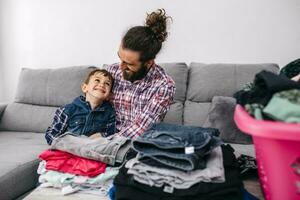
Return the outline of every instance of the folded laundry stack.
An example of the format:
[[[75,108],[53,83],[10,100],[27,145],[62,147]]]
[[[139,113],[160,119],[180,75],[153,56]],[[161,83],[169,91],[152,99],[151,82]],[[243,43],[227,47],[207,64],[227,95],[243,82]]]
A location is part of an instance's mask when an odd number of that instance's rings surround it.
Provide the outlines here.
[[[41,160],[38,170],[38,174],[40,174],[39,183],[41,183],[41,187],[51,187],[60,188],[63,195],[79,192],[93,194],[100,196],[106,196],[112,184],[114,178],[118,173],[120,165],[125,161],[125,157],[130,147],[130,140],[123,137],[116,136],[109,138],[100,138],[92,139],[85,137],[80,137],[67,133],[53,140],[51,147],[51,149],[42,152],[39,157]]]
[[[171,124],[161,123],[155,125],[141,136],[132,142],[132,148],[138,153],[136,157],[128,161],[120,170],[114,181],[115,189],[115,200],[127,200],[141,199],[145,200],[164,199],[206,199],[242,199],[241,187],[242,183],[239,177],[239,171],[232,147],[223,145],[218,136],[219,132],[217,129],[175,125]]]

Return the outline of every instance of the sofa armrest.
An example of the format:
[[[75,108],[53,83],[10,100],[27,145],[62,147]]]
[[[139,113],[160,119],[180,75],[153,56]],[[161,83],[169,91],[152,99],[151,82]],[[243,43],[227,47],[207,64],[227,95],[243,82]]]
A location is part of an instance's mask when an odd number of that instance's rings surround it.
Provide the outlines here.
[[[2,117],[2,115],[8,104],[6,103],[0,103],[0,121]]]

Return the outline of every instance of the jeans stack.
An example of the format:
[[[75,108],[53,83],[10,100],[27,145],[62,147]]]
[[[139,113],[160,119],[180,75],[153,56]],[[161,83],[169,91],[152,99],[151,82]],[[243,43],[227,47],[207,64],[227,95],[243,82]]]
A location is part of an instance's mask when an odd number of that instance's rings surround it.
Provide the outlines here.
[[[155,125],[136,140],[132,142],[132,148],[138,153],[136,157],[128,161],[120,170],[114,181],[115,189],[115,200],[133,200],[137,199],[150,200],[173,200],[182,199],[187,200],[202,199],[207,200],[212,199],[216,200],[221,199],[242,199],[241,189],[242,183],[239,177],[239,172],[232,147],[223,145],[218,136],[219,132],[217,129],[175,125],[171,124],[161,123]]]

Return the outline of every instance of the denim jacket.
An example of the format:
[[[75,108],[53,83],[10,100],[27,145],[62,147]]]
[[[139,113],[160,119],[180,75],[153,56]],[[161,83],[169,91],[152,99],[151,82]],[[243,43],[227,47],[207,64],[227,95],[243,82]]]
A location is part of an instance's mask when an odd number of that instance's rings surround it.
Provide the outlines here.
[[[54,118],[51,126],[47,129],[45,137],[48,144],[51,144],[53,139],[57,137],[66,132],[70,132],[74,135],[82,135],[89,136],[95,133],[101,133],[104,138],[115,133],[115,112],[112,106],[109,102],[105,101],[93,111],[89,103],[85,101],[85,97],[79,96],[70,104],[68,104],[56,110]]]

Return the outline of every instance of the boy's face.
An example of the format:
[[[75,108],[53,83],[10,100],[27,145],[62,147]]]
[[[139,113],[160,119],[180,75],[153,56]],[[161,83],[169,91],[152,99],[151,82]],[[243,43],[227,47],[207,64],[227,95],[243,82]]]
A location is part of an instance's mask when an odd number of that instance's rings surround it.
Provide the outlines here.
[[[107,100],[109,99],[111,91],[112,84],[110,80],[107,76],[104,76],[101,72],[97,72],[99,73],[96,73],[90,77],[88,84],[84,83],[82,86],[82,91],[85,93],[87,101],[94,100],[100,101]]]

